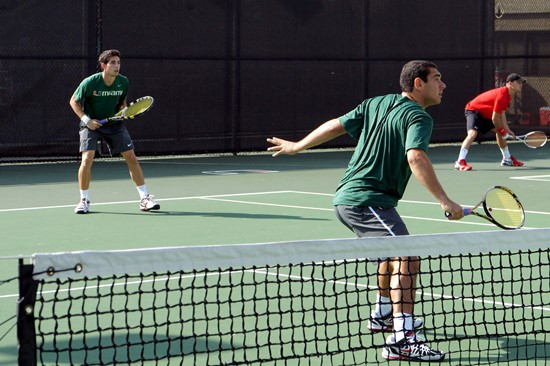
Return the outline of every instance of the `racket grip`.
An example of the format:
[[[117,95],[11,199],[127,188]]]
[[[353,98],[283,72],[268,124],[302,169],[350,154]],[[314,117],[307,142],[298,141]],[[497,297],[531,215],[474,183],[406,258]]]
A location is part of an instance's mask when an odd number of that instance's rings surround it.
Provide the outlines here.
[[[465,216],[470,215],[472,213],[472,209],[468,208],[463,208],[464,217]],[[446,218],[450,220],[451,218],[452,220],[452,213],[446,211],[445,214]]]
[[[101,119],[103,120],[99,120],[98,123],[102,125],[106,123],[108,120],[109,119]]]

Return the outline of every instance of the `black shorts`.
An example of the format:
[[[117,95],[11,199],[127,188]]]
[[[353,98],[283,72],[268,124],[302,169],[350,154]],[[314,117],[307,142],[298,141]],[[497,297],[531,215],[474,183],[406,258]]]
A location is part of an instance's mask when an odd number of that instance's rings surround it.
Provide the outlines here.
[[[395,208],[366,207],[360,206],[337,205],[335,208],[336,214],[339,220],[359,237],[371,237],[390,236],[409,235],[408,229]]]
[[[85,127],[81,128],[80,133],[80,152],[97,149],[98,143],[101,140],[105,141],[109,147],[112,155],[119,154],[126,151],[133,150],[134,146],[133,142],[124,124],[118,123],[120,124],[103,126],[96,130],[91,130]]]
[[[494,129],[495,127],[493,121],[489,119],[484,118],[478,111],[472,110],[465,110],[465,112],[467,131],[474,129],[478,131],[479,135],[482,135]]]

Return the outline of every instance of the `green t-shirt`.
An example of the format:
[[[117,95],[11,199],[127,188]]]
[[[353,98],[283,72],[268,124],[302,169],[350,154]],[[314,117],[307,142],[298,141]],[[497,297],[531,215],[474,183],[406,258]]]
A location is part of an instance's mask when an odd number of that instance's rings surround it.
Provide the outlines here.
[[[91,119],[102,119],[110,117],[114,115],[126,98],[128,93],[129,83],[128,79],[122,75],[117,75],[114,82],[109,87],[105,83],[101,73],[96,73],[84,79],[73,94],[76,100],[84,106],[84,111]]]
[[[397,206],[398,200],[402,198],[407,184],[411,175],[411,171],[405,154],[409,149],[416,148],[427,151],[433,127],[433,121],[430,115],[417,103],[399,94],[391,94],[365,100],[355,109],[339,118],[340,122],[351,137],[358,141],[355,151],[349,163],[347,170],[336,191],[333,200],[333,205],[367,206],[388,208]]]

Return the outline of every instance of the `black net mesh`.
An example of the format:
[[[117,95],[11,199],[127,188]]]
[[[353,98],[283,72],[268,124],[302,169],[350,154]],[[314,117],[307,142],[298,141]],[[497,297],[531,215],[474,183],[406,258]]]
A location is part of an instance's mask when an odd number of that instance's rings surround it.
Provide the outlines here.
[[[372,320],[377,284],[376,261],[359,259],[267,266],[116,275],[39,281],[35,308],[38,364],[74,364],[101,365],[154,362],[186,365],[311,365],[315,364],[362,365],[386,363],[385,346],[392,327],[392,318]],[[421,258],[415,309],[417,339],[425,338],[431,348],[446,352],[442,364],[459,365],[516,365],[522,362],[543,362],[548,358],[550,289],[550,250],[520,250],[481,254],[445,255]]]

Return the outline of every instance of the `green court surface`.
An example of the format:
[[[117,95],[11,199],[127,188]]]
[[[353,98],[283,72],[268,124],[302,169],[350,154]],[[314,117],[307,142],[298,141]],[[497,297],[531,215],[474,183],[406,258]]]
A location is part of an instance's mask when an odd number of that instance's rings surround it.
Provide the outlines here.
[[[0,165],[0,227],[2,235],[0,270],[0,280],[17,277],[17,257],[28,257],[34,253],[92,250],[105,250],[221,244],[255,243],[336,238],[350,238],[354,236],[335,217],[331,203],[332,194],[345,170],[352,151],[319,151],[275,158],[267,154],[143,159],[142,164],[149,190],[162,205],[159,212],[140,212],[138,208],[138,194],[129,178],[125,163],[117,160],[95,162],[91,190],[91,213],[87,215],[74,215],[73,210],[79,198],[76,177],[78,163],[14,165]],[[520,168],[500,167],[500,150],[493,144],[474,145],[467,160],[475,169],[469,172],[453,171],[453,163],[459,151],[459,146],[438,146],[430,148],[430,155],[442,184],[451,198],[466,207],[476,205],[484,190],[495,185],[506,186],[513,190],[522,202],[526,211],[525,229],[549,227],[548,191],[550,187],[550,151],[548,147],[532,151],[518,142],[511,145],[511,152],[526,164]],[[500,229],[477,217],[468,217],[458,221],[448,221],[432,196],[412,177],[406,193],[398,208],[412,234],[489,231]],[[487,342],[487,348],[496,349],[490,343],[537,342],[523,354],[508,356],[531,360],[525,364],[545,363],[535,355],[550,354],[550,344],[541,344],[535,333],[531,339],[516,339],[510,336],[474,342]],[[0,285],[0,324],[15,314],[17,295],[17,282]],[[14,365],[16,361],[16,332],[13,328],[0,343],[0,365]],[[550,307],[534,310],[544,313],[546,322],[534,325],[534,332],[540,327],[549,329],[548,314]],[[14,320],[0,326],[0,337],[14,324]],[[471,340],[458,343],[456,348],[466,348]],[[369,296],[374,296],[375,291],[370,289]],[[454,364],[450,358],[445,364]]]

